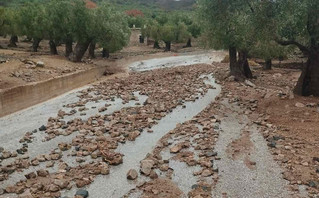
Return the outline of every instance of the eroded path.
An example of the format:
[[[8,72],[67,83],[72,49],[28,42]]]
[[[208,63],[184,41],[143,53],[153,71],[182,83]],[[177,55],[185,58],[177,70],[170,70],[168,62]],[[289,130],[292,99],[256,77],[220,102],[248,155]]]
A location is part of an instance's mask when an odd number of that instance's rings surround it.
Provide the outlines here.
[[[214,80],[214,66],[208,64],[223,58],[217,53],[209,56],[201,55],[157,59],[140,62],[131,65],[131,70],[144,72],[133,72],[128,77],[109,80],[76,90],[42,104],[0,119],[1,170],[0,175],[0,197],[15,197],[19,196],[40,197],[50,197],[73,196],[79,188],[87,189],[91,197],[231,197],[291,197],[287,184],[282,178],[280,169],[273,160],[262,137],[256,128],[242,112],[218,96],[222,88]],[[137,172],[133,180],[127,180],[127,173],[133,169]],[[175,67],[183,65],[194,65],[185,67]],[[197,65],[194,63],[207,63]]]

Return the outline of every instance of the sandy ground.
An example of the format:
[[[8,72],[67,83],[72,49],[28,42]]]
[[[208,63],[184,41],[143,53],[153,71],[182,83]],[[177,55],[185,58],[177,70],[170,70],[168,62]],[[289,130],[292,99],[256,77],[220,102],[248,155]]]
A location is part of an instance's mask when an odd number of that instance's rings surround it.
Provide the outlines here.
[[[159,59],[161,54],[149,55],[153,60],[135,60],[138,62],[122,62],[124,66],[132,71],[124,75],[104,79],[90,86],[76,90],[36,106],[0,119],[0,145],[4,147],[1,151],[0,197],[15,197],[19,194],[35,197],[59,197],[64,195],[72,197],[79,188],[87,189],[91,197],[173,197],[284,197],[318,197],[318,144],[319,102],[317,98],[307,98],[294,96],[291,92],[300,72],[297,68],[277,67],[270,71],[263,71],[259,65],[253,67],[253,73],[258,77],[247,82],[236,82],[227,76],[228,64],[216,63],[222,59],[221,52],[210,52],[210,56],[193,52],[191,56],[186,56],[189,52],[181,55]],[[137,180],[127,180],[127,174],[131,168],[137,171]],[[43,124],[46,129],[36,132]]]

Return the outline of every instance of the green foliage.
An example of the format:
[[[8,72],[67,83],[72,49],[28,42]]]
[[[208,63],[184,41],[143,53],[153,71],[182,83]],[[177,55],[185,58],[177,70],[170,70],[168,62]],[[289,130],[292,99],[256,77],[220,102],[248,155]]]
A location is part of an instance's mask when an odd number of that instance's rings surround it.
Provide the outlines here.
[[[250,6],[250,1],[239,0],[237,1],[232,1],[228,0],[224,1],[214,0],[199,0],[198,5],[198,14],[201,20],[202,26],[206,32],[209,36],[206,37],[208,42],[207,43],[208,45],[217,49],[228,49],[230,46],[240,48],[248,48],[253,37],[251,35],[253,27],[251,22],[252,12]]]
[[[40,39],[41,39],[45,38],[48,28],[49,25],[47,20],[45,7],[43,4],[37,3],[28,3],[21,7],[18,14],[20,19],[18,23],[22,33],[17,35],[25,35],[31,38]]]
[[[129,16],[128,19],[128,23],[130,28],[133,28],[134,24],[136,28],[142,28],[145,24],[145,18],[140,16],[135,17],[133,16]]]
[[[72,34],[74,31],[72,24],[73,22],[71,13],[73,12],[73,8],[74,8],[71,2],[70,1],[58,0],[52,0],[47,4],[46,9],[46,15],[48,23],[48,30],[47,35],[48,39],[52,39],[56,41],[64,41],[67,39],[72,38]]]
[[[127,18],[124,13],[120,12],[116,10],[109,4],[104,3],[100,5],[97,9],[93,11],[94,15],[95,15],[94,26],[90,35],[92,35],[98,44],[102,47],[110,52],[114,52],[121,49],[126,46],[129,41],[130,35],[130,30],[128,26]]]

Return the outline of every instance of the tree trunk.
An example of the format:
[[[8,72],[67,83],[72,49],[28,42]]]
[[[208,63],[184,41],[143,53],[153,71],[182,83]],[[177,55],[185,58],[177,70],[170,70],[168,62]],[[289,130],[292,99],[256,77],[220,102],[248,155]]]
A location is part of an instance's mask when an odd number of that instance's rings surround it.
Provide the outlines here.
[[[39,45],[41,41],[41,39],[33,38],[32,50],[33,52],[37,52],[38,50]]]
[[[185,47],[192,47],[191,40],[191,38],[189,38]]]
[[[77,42],[76,46],[75,47],[74,51],[71,56],[71,60],[74,62],[80,62],[82,59],[89,46],[90,42],[91,41],[87,41],[85,42]]]
[[[171,51],[171,42],[165,42],[165,51]]]
[[[252,78],[253,76],[249,66],[248,59],[248,53],[244,51],[240,51],[242,52],[239,52],[238,64],[241,70],[243,75],[247,78]]]
[[[160,47],[158,41],[155,41],[154,44],[153,48],[156,49],[160,49]]]
[[[54,41],[52,40],[49,41],[50,50],[50,54],[53,55],[57,55],[58,54],[56,45]]]
[[[66,39],[65,42],[65,57],[69,57],[70,55],[73,51],[73,43],[72,39]]]
[[[110,54],[109,56],[109,51],[107,49],[103,48],[102,53],[102,57],[105,58],[109,58]]]
[[[236,72],[237,66],[237,49],[234,47],[229,47],[229,56],[230,70],[230,74],[235,76],[237,75],[235,75],[237,71]]]
[[[312,95],[315,96],[319,96],[319,50],[312,50],[308,56],[308,58],[307,63],[302,72],[302,73],[294,90],[296,94],[304,96],[308,96]]]
[[[265,70],[271,70],[272,68],[272,60],[270,59],[266,59],[265,62],[265,64],[263,68]]]
[[[250,69],[247,57],[247,52],[243,51],[240,51],[238,54],[238,61],[237,58],[236,48],[232,47],[230,47],[229,50],[230,68],[230,75],[232,75],[239,79],[249,78],[253,78],[252,73]]]
[[[94,59],[95,57],[95,53],[96,43],[93,41],[92,41],[89,46],[89,58]]]
[[[18,41],[18,37],[16,35],[12,35],[10,39],[10,44],[9,42],[8,47],[17,47],[16,41],[17,43]]]

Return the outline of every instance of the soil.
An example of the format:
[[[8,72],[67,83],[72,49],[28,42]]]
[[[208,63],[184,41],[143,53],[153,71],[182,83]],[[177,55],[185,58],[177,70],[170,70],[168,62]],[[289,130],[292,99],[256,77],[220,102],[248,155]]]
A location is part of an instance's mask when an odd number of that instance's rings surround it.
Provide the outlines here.
[[[101,57],[101,49],[96,49],[97,58],[92,60],[87,58],[86,54],[82,63],[73,63],[63,56],[64,52],[64,45],[58,46],[58,51],[59,55],[50,55],[48,41],[45,40],[40,43],[40,47],[38,52],[31,52],[31,43],[29,42],[20,41],[17,48],[12,48],[6,47],[8,44],[8,38],[4,38],[0,37],[0,45],[6,48],[0,50],[0,90],[42,81],[86,70],[99,66],[107,66],[106,74],[124,73],[127,65],[135,61],[176,55],[186,53],[190,53],[198,51],[202,51],[202,49],[196,47],[190,48],[182,48],[182,44],[177,44],[173,46],[172,52],[164,53],[162,49],[153,49],[152,46],[141,45],[135,46],[128,46],[119,52],[115,53],[112,53],[109,59],[105,59]],[[44,63],[44,67],[36,67],[36,63],[40,61]],[[33,63],[32,65],[24,63],[28,61]]]
[[[259,125],[265,138],[269,143],[269,148],[275,158],[284,169],[284,178],[290,182],[292,189],[298,191],[298,185],[302,184],[306,185],[311,195],[315,195],[319,193],[319,174],[318,172],[319,162],[315,160],[318,156],[319,144],[319,99],[315,97],[303,97],[294,95],[293,90],[301,73],[300,69],[303,65],[302,61],[292,63],[287,60],[288,64],[278,63],[271,71],[264,71],[261,66],[256,66],[252,67],[253,73],[256,78],[250,80],[256,87],[247,86],[242,82],[236,82],[226,76],[227,72],[227,64],[218,64],[218,77],[223,83],[224,92],[221,97],[227,97],[239,102],[246,110],[243,112],[246,114]],[[257,105],[253,105],[256,100]],[[301,107],[297,104],[301,102]]]

